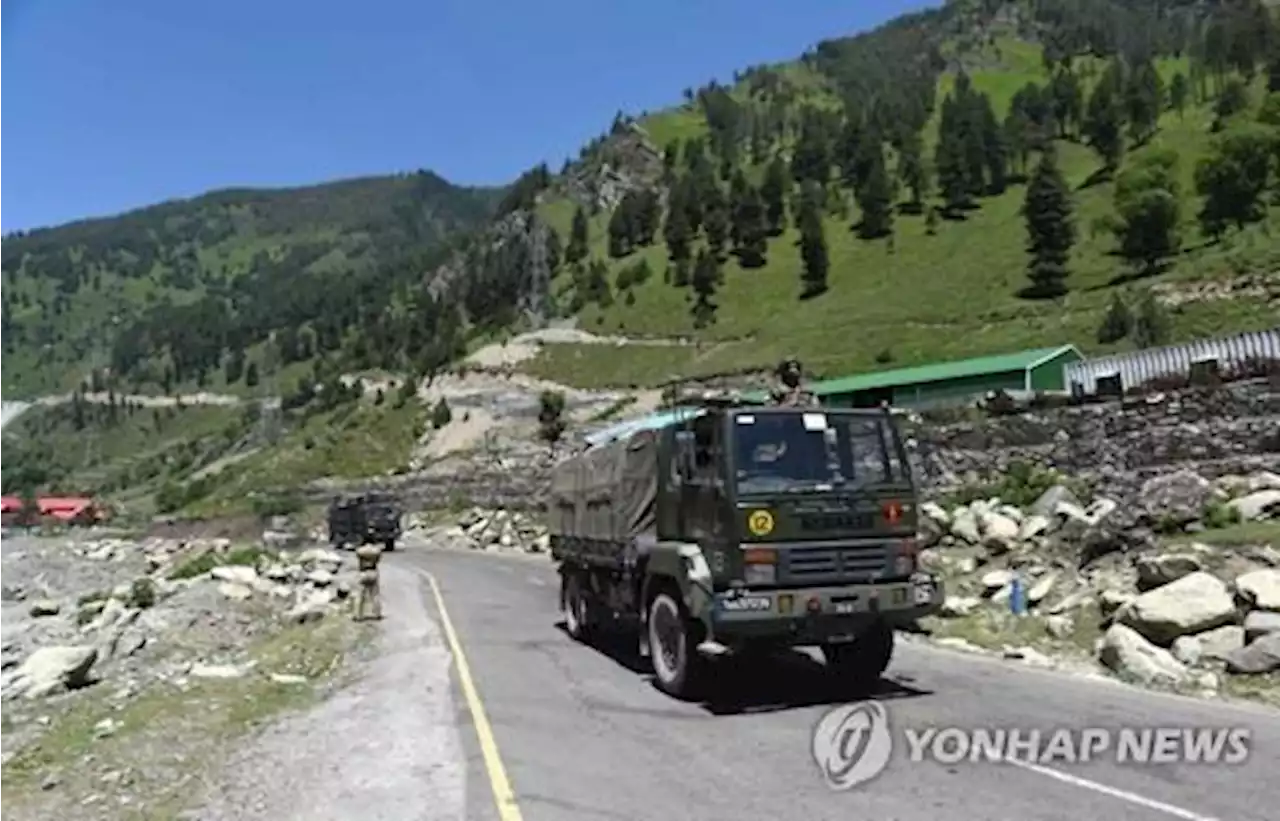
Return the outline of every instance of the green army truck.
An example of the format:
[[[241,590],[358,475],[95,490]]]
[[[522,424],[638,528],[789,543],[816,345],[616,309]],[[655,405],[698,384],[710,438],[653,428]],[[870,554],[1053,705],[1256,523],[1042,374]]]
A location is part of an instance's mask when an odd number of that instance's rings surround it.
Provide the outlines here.
[[[938,609],[944,596],[941,581],[917,567],[917,496],[897,426],[889,411],[741,405],[729,401],[671,410],[638,423],[558,464],[553,470],[548,511],[551,551],[561,574],[560,600],[567,631],[585,643],[601,631],[635,631],[641,656],[649,658],[659,687],[675,697],[688,698],[700,691],[712,659],[729,654],[803,646],[820,646],[830,669],[855,688],[874,686],[891,661],[896,630]]]
[[[329,504],[327,519],[330,545],[337,549],[368,544],[382,544],[386,551],[394,551],[397,540],[401,538],[403,511],[398,501],[391,495],[379,491],[349,496],[337,496]]]

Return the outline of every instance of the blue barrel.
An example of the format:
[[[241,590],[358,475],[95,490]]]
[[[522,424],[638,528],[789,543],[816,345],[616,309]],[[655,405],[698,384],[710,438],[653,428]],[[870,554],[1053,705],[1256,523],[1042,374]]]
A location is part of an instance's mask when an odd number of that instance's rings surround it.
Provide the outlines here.
[[[1025,587],[1020,576],[1015,575],[1011,582],[1010,596],[1009,599],[1011,612],[1015,615],[1020,616],[1025,614],[1027,607]]]

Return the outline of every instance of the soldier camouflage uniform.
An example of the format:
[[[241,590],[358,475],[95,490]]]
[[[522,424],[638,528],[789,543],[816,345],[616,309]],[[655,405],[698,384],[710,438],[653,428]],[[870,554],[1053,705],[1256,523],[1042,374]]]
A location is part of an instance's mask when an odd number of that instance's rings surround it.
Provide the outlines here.
[[[791,406],[819,406],[816,396],[802,387],[803,372],[801,364],[797,359],[789,358],[780,363],[776,372],[781,384],[771,392],[771,399],[774,405]]]
[[[382,547],[374,544],[364,544],[355,551],[358,563],[359,575],[359,584],[354,616],[358,620],[366,618],[382,619],[378,565],[381,557]]]

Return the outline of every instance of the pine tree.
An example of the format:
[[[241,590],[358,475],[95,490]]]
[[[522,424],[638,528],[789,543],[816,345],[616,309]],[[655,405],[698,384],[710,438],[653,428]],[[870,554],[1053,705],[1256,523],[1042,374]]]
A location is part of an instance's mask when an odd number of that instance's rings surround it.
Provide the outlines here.
[[[1150,60],[1145,60],[1137,65],[1127,80],[1125,92],[1125,105],[1129,128],[1130,139],[1136,144],[1145,143],[1155,132],[1159,116],[1163,108],[1164,94],[1163,82]]]
[[[775,237],[782,234],[786,225],[786,200],[791,188],[791,178],[785,163],[780,157],[775,157],[766,170],[761,192],[764,203],[766,224],[769,236]]]
[[[1111,344],[1124,338],[1130,334],[1133,328],[1134,320],[1132,313],[1119,294],[1115,294],[1098,328],[1096,337],[1099,344]]]
[[[661,205],[659,193],[650,188],[637,192],[634,208],[632,225],[633,229],[633,243],[635,247],[647,247],[653,244],[661,218]]]
[[[1267,86],[1268,92],[1273,93],[1280,92],[1280,36],[1276,36],[1273,40],[1267,62]]]
[[[701,328],[713,323],[717,306],[712,302],[720,279],[719,264],[714,254],[705,249],[700,252],[693,271],[691,284],[696,297],[692,309],[695,326]]]
[[[690,259],[693,234],[689,221],[687,201],[688,185],[683,178],[671,190],[668,202],[667,215],[663,230],[665,242],[667,246],[669,259],[673,262],[682,262]]]
[[[978,107],[978,115],[984,167],[987,183],[985,193],[992,195],[1002,194],[1006,190],[1008,171],[1008,154],[1003,132],[996,118],[990,101],[986,95],[982,95]]]
[[[928,176],[924,166],[922,142],[918,132],[911,132],[904,139],[899,154],[898,172],[902,183],[912,192],[909,206],[911,213],[920,214],[923,210],[924,199],[928,194]]]
[[[1140,348],[1154,347],[1167,343],[1170,335],[1170,319],[1165,309],[1157,300],[1153,292],[1149,290],[1144,293],[1134,317],[1132,335],[1134,343]]]
[[[956,216],[971,204],[965,152],[965,139],[959,119],[960,115],[957,102],[950,94],[943,102],[937,144],[935,150],[935,165],[939,190],[944,202],[944,212],[949,216]]]
[[[878,146],[870,151],[871,161],[857,197],[862,216],[858,229],[859,235],[866,240],[882,237],[893,232],[893,191],[886,167],[882,148]]]
[[[723,262],[726,257],[725,250],[728,243],[731,226],[729,204],[718,183],[712,181],[705,189],[703,226],[708,247],[715,257],[718,263]]]
[[[797,217],[797,222],[800,234],[799,243],[802,261],[802,299],[815,297],[825,292],[828,287],[827,281],[829,262],[822,217],[822,206],[823,196],[822,187],[810,181],[802,189]]]
[[[1057,165],[1056,151],[1050,145],[1043,153],[1028,185],[1023,212],[1026,221],[1029,240],[1027,249],[1031,257],[1028,269],[1028,276],[1032,283],[1023,291],[1026,296],[1039,299],[1060,297],[1067,292],[1068,263],[1075,236],[1072,204],[1069,190]]]
[[[589,235],[588,217],[583,207],[579,206],[574,215],[571,230],[570,240],[565,251],[565,260],[572,265],[585,259],[588,253]]]
[[[733,181],[733,231],[734,251],[742,268],[750,269],[762,267],[766,263],[767,243],[767,228],[764,207],[758,191],[738,172]]]
[[[1068,64],[1056,71],[1049,84],[1048,92],[1052,108],[1053,118],[1058,128],[1058,136],[1066,138],[1079,127],[1084,105],[1083,90],[1079,79]]]
[[[1179,71],[1172,78],[1169,89],[1169,102],[1172,109],[1182,118],[1190,95],[1190,88],[1186,76]]]
[[[1120,98],[1121,71],[1117,63],[1112,63],[1094,89],[1088,101],[1083,132],[1089,144],[1102,160],[1106,171],[1111,172],[1118,168],[1125,148],[1123,138],[1124,114]]]
[[[987,190],[986,174],[987,160],[986,146],[983,137],[983,129],[985,117],[984,108],[989,109],[991,105],[986,95],[973,92],[970,78],[962,72],[956,79],[955,95],[958,115],[954,121],[957,128],[957,136],[963,147],[962,155],[967,193],[971,198],[983,195]]]
[[[792,177],[798,182],[812,181],[825,186],[830,174],[831,160],[831,146],[819,112],[815,109],[809,108],[802,114],[801,132],[793,153],[791,164]]]
[[[628,192],[623,197],[611,215],[607,225],[608,248],[609,256],[616,259],[629,255],[633,248],[633,228],[635,201],[632,192]]]

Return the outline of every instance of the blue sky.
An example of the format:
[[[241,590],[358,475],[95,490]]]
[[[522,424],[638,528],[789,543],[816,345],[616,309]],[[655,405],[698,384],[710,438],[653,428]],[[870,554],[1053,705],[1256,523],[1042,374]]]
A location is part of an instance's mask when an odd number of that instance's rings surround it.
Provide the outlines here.
[[[555,169],[586,140],[606,129],[615,111],[656,110],[678,100],[682,90],[749,65],[791,59],[818,40],[859,31],[929,3],[924,0],[594,0],[546,0],[524,3],[483,0],[220,0],[5,0],[3,7],[3,196],[0,224],[4,231],[51,225],[223,187],[297,185],[344,177],[428,168],[457,183],[500,184],[543,159]]]

